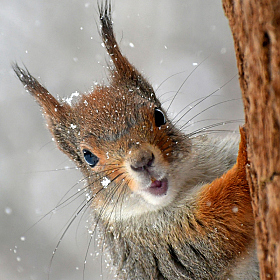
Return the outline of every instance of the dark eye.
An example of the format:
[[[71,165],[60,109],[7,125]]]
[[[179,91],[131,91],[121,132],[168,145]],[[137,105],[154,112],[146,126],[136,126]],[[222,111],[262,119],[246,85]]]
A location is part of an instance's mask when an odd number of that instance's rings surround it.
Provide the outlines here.
[[[165,116],[164,114],[160,109],[156,108],[155,109],[154,113],[155,117],[155,123],[157,127],[159,127],[165,124],[166,122]]]
[[[98,163],[99,159],[98,157],[88,150],[87,149],[83,149],[84,158],[87,163],[88,163],[90,167],[93,167]]]

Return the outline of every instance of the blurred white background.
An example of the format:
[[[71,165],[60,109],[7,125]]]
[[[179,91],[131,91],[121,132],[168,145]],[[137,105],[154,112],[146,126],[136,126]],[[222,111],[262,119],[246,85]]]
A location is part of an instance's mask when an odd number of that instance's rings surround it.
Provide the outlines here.
[[[54,208],[60,199],[81,177],[78,171],[71,169],[74,165],[56,148],[46,128],[38,106],[24,89],[12,71],[11,62],[17,61],[22,67],[23,63],[35,77],[54,95],[67,96],[76,91],[87,92],[96,81],[106,81],[106,62],[108,58],[98,33],[98,18],[96,0],[50,0],[46,1],[28,0],[0,0],[0,82],[1,86],[0,99],[0,270],[0,280],[21,279],[40,280],[48,278],[48,267],[52,254],[67,222],[83,199],[81,198],[53,214],[46,217],[27,232],[25,231],[33,225],[45,214]],[[123,52],[129,59],[148,79],[155,88],[167,78],[171,77],[158,90],[159,95],[170,92],[162,96],[161,101],[167,101],[181,85],[197,63],[204,61],[190,77],[181,90],[171,108],[171,112],[177,112],[189,103],[214,91],[234,77],[237,72],[232,39],[227,20],[224,15],[220,0],[207,1],[203,0],[115,0],[113,3],[115,32]],[[66,234],[54,258],[50,279],[55,280],[68,279],[82,279],[83,264],[89,236],[85,227],[86,214],[80,223],[75,223]],[[243,118],[243,113],[241,100],[224,103],[207,110],[199,119],[233,120]],[[193,115],[218,102],[240,97],[237,76],[201,106],[195,107]],[[103,279],[100,275],[102,270],[106,273],[104,261],[88,256],[84,279]],[[191,131],[206,123],[198,123],[188,129]],[[95,254],[94,243],[89,252]],[[55,171],[69,166],[70,170]],[[229,128],[237,128],[240,123],[236,123]],[[169,103],[165,102],[163,106],[168,107]],[[192,117],[185,116],[184,121]],[[103,276],[104,280],[112,277]],[[73,193],[79,187],[74,187]]]

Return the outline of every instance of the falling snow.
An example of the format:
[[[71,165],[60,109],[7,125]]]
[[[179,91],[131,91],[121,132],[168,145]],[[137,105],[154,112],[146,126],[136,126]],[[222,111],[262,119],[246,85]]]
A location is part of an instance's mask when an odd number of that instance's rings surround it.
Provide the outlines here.
[[[5,213],[8,215],[12,214],[12,209],[10,207],[6,207],[5,209]]]
[[[221,54],[225,54],[227,51],[227,49],[226,48],[222,48],[220,52]]]

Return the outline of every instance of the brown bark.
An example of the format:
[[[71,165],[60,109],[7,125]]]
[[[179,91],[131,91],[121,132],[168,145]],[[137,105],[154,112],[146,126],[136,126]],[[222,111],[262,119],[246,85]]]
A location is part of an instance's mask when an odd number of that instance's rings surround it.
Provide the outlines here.
[[[238,69],[240,77],[240,85],[243,98],[245,114],[245,126],[247,135],[248,153],[250,164],[247,169],[253,204],[258,253],[260,264],[261,279],[280,279],[280,0],[222,0],[225,13],[229,20],[234,40]]]

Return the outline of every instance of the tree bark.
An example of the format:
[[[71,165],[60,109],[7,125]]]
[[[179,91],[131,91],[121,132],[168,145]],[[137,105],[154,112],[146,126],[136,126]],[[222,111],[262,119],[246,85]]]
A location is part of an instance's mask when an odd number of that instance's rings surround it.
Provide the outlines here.
[[[225,13],[229,20],[230,27],[233,35],[239,74],[239,80],[244,104],[245,116],[245,126],[247,138],[248,157],[250,164],[246,170],[251,192],[255,222],[255,228],[261,279],[280,279],[280,0],[222,0]]]

